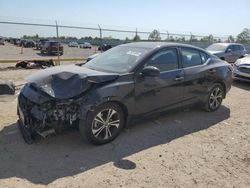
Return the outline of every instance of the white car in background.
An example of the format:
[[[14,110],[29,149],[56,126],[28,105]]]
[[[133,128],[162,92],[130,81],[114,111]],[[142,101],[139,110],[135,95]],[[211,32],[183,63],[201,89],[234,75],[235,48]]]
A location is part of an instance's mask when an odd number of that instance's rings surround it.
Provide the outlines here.
[[[233,79],[237,80],[246,81],[250,82],[250,55],[248,55],[245,57],[237,60],[233,66],[234,66],[233,73]]]
[[[90,43],[86,42],[83,43],[78,46],[81,48],[92,48],[92,45]]]
[[[230,63],[234,63],[236,60],[245,56],[247,52],[244,45],[236,43],[214,43],[207,47],[209,48],[205,49],[211,53],[211,54],[215,55],[221,59],[226,61]]]
[[[71,47],[77,47],[78,49],[78,45],[79,46],[77,42],[69,42],[68,46]]]

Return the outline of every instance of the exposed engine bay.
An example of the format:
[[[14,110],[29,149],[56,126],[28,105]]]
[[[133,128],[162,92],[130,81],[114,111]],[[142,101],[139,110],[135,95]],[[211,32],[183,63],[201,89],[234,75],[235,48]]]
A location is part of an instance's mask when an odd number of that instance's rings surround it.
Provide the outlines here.
[[[68,66],[54,67],[48,71],[48,69],[38,75],[32,76],[28,78],[29,82],[22,89],[18,99],[18,104],[19,126],[27,143],[32,142],[32,136],[36,133],[43,137],[46,137],[52,133],[59,133],[66,129],[76,126],[78,126],[79,119],[82,111],[88,110],[85,102],[88,98],[86,95],[91,88],[96,87],[100,83],[114,80],[118,76],[107,74],[99,76],[97,71],[92,75],[86,74],[87,70],[79,66]],[[84,73],[79,71],[83,69]],[[65,72],[61,70],[65,68]]]

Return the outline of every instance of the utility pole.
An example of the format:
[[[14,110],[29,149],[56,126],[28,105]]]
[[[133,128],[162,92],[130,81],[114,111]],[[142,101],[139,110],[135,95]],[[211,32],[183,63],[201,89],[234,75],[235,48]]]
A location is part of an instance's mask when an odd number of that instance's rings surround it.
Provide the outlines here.
[[[103,48],[102,43],[102,30],[99,24],[98,25],[100,33],[100,48],[102,53],[103,49],[101,48]]]
[[[192,42],[193,38],[193,36],[191,32],[190,33],[191,37],[190,38],[190,42]]]
[[[58,27],[57,21],[55,21],[56,23],[56,31],[58,44],[57,51],[58,59],[57,64],[60,65],[60,56],[59,52],[60,48],[59,38]]]
[[[167,34],[167,39],[169,42],[169,32],[167,31],[166,30]]]

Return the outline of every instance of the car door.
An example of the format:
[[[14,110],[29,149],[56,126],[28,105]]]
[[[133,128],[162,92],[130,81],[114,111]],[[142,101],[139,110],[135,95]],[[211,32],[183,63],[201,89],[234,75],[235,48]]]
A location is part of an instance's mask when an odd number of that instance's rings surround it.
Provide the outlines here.
[[[241,57],[241,50],[239,45],[233,45],[233,49],[234,55],[233,53],[234,56],[233,61],[234,63],[237,59]]]
[[[199,100],[199,97],[203,95],[204,91],[204,87],[203,82],[204,84],[207,68],[205,64],[208,58],[208,55],[200,50],[186,47],[182,48],[180,48],[180,51],[184,73],[184,79],[183,83],[184,87],[184,98],[185,104],[193,103]],[[212,74],[214,70],[212,69],[208,71]]]
[[[235,54],[234,50],[233,45],[229,45],[225,51],[225,61],[229,62],[233,62],[235,57]]]
[[[144,67],[148,66],[152,66],[157,67],[160,71],[160,75],[156,77],[149,77],[138,74],[135,79],[135,93],[136,109],[139,114],[162,108],[180,103],[183,97],[183,84],[182,86],[183,78],[183,70],[179,68],[179,59],[178,54],[176,48],[165,48],[160,50],[153,55],[145,61]]]

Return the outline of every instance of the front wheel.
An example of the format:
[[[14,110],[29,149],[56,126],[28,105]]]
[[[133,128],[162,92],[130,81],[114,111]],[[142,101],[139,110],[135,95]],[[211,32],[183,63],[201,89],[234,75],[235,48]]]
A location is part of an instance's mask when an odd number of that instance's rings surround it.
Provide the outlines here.
[[[220,107],[225,94],[224,91],[223,87],[219,84],[215,84],[213,88],[210,91],[205,104],[205,107],[204,107],[206,111],[211,112],[216,111]]]
[[[122,129],[124,125],[124,114],[121,108],[118,104],[114,103],[106,103],[104,104],[99,106],[92,112],[88,113],[86,121],[80,120],[79,127],[80,132],[83,137],[88,141],[93,144],[99,144],[97,145],[108,143],[115,139],[118,136]]]

